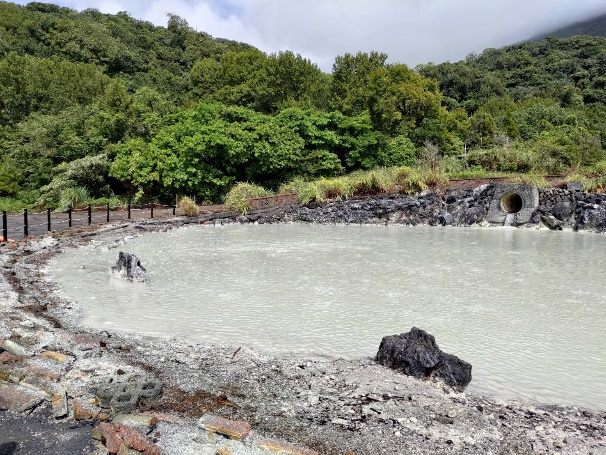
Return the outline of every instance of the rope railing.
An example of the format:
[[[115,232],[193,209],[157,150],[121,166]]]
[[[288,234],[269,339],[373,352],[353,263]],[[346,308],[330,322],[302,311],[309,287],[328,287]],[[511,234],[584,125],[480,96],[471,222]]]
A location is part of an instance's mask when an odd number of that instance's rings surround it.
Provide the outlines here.
[[[2,210],[2,234],[0,242],[9,242],[9,232],[23,232],[23,238],[29,238],[31,228],[38,235],[45,232],[53,232],[53,227],[61,226],[61,230],[72,228],[76,224],[80,227],[87,225],[107,223],[111,222],[111,212],[123,211],[127,212],[127,220],[132,220],[132,212],[148,212],[150,219],[154,218],[154,210],[172,209],[172,215],[176,215],[176,205],[169,205],[152,203],[148,204],[139,204],[134,206],[129,202],[128,204],[111,207],[109,204],[100,206],[93,206],[70,208],[65,211],[54,211],[50,208],[45,211],[30,212],[26,209],[21,213],[14,213],[10,214]],[[46,222],[37,222],[31,223],[30,220],[42,217],[46,217]],[[15,217],[23,217],[23,222],[15,225],[11,222],[15,220]],[[66,215],[67,219],[57,219],[57,215]],[[117,219],[124,221],[123,216]],[[83,218],[81,214],[87,214]],[[137,219],[142,219],[139,215]],[[99,215],[104,215],[103,218]]]

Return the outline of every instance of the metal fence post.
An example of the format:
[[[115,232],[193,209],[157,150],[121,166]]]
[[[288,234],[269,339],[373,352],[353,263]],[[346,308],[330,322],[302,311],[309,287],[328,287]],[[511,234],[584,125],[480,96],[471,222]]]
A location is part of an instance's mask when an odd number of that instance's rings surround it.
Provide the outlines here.
[[[68,227],[71,228],[72,226],[72,207],[68,208]]]
[[[29,235],[28,215],[28,210],[26,209],[24,209],[24,214],[23,212],[24,218],[24,226],[23,230],[24,234],[24,238],[27,238]]]
[[[154,217],[154,203],[152,203],[151,206],[151,219],[155,218]]]
[[[107,224],[108,223],[110,222],[110,205],[111,204],[107,203],[106,220]]]
[[[90,204],[89,204],[87,208],[88,220],[88,225],[90,226],[92,223],[92,208]]]
[[[176,205],[173,205],[172,210],[172,215],[175,216],[176,214]]]
[[[128,204],[128,220],[132,219],[131,218],[131,203],[129,199]]]
[[[51,220],[51,209],[49,208],[47,208],[47,232],[51,232],[52,231]]]
[[[3,242],[8,242],[8,227],[7,212],[5,211],[2,212],[3,232]]]

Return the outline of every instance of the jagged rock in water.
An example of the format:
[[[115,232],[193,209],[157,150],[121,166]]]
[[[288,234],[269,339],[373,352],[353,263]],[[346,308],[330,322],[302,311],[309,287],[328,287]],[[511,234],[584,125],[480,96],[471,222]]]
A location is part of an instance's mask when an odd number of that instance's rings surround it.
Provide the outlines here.
[[[419,379],[435,378],[460,391],[464,390],[471,380],[472,365],[452,355],[441,351],[432,335],[418,328],[412,328],[410,332],[399,335],[387,336],[383,338],[375,360],[383,365]]]
[[[141,264],[139,258],[135,255],[130,253],[120,252],[118,260],[115,266],[112,267],[112,272],[124,279],[131,281],[142,282],[146,281],[147,273],[146,275],[146,270]]]

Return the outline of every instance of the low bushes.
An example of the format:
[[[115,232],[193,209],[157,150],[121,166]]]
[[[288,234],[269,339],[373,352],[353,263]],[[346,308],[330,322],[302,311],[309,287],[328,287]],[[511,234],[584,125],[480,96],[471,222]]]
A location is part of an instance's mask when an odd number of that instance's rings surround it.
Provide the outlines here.
[[[296,179],[280,187],[280,194],[297,193],[300,203],[305,204],[312,202],[321,203],[328,199],[347,199],[354,196],[358,196],[391,193],[399,192],[405,194],[411,194],[420,192],[430,188],[437,191],[446,187],[449,181],[447,175],[440,170],[418,169],[405,166],[390,168],[380,168],[369,171],[358,171],[345,176],[308,181]]]
[[[194,217],[198,215],[198,207],[194,200],[188,197],[183,197],[179,200],[178,205],[179,213],[183,216]]]
[[[250,209],[250,198],[271,196],[271,192],[260,186],[248,183],[239,183],[234,186],[231,189],[225,197],[225,207],[230,210],[234,211],[241,214],[246,214]]]

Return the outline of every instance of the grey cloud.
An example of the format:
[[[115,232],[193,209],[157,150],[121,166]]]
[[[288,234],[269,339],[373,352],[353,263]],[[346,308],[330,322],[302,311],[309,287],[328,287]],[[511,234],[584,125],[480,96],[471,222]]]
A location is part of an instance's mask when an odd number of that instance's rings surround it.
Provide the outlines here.
[[[587,18],[606,10],[605,0],[175,0],[171,1],[153,0],[64,0],[59,3],[79,9],[93,7],[106,12],[129,11],[133,16],[161,24],[166,24],[166,13],[171,12],[186,18],[192,26],[216,36],[248,42],[267,52],[291,49],[315,61],[325,70],[329,70],[336,55],[351,52],[377,50],[387,52],[392,62],[403,62],[411,65],[431,61],[455,60],[488,47],[498,47],[526,39],[539,33],[570,22]]]

